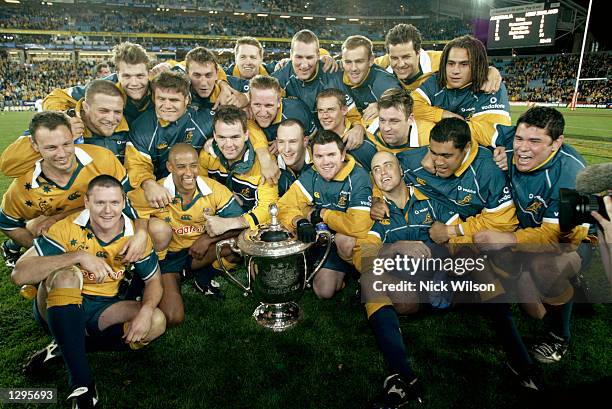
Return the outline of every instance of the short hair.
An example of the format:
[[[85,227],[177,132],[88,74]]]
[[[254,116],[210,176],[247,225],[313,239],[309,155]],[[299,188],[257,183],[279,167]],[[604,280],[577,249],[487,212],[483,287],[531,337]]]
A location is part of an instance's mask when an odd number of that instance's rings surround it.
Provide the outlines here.
[[[282,127],[298,126],[302,135],[305,135],[305,130],[304,125],[300,120],[291,118],[285,120],[280,123],[277,129],[277,133],[278,135],[278,130]]]
[[[115,187],[119,188],[122,192],[124,194],[123,186],[122,186],[121,182],[114,177],[106,174],[102,174],[95,177],[89,182],[87,189],[86,195],[89,196],[95,187],[104,187],[108,188]]]
[[[101,72],[103,68],[107,68],[110,69],[110,68],[109,64],[105,62],[102,62],[95,65],[93,70],[95,74],[97,74]]]
[[[333,97],[337,99],[339,104],[341,108],[346,105],[346,96],[343,92],[336,88],[327,88],[317,94],[315,105],[316,106],[321,98],[324,98]]]
[[[420,31],[412,24],[406,24],[402,23],[395,26],[388,32],[385,38],[385,46],[387,51],[389,51],[389,46],[412,42],[414,50],[418,53],[422,46],[422,39]]]
[[[517,122],[517,126],[523,123],[528,126],[534,126],[538,128],[545,129],[553,141],[557,140],[564,132],[565,121],[563,115],[556,108],[540,106],[542,107],[534,107],[529,109],[520,116]]]
[[[213,129],[215,129],[217,123],[221,122],[232,125],[236,123],[240,123],[243,130],[245,133],[247,130],[247,117],[246,112],[239,108],[235,106],[231,105],[222,105],[216,112],[213,119]]]
[[[387,109],[393,107],[397,108],[404,113],[407,119],[413,112],[413,99],[408,91],[402,89],[396,88],[392,88],[385,91],[381,96],[378,102],[378,109]]]
[[[249,89],[253,89],[253,88],[261,90],[272,89],[276,91],[281,96],[281,88],[279,82],[276,78],[269,76],[260,75],[258,74],[251,78],[249,82]]]
[[[312,31],[307,29],[304,29],[297,32],[293,37],[291,43],[292,50],[295,42],[300,42],[308,44],[316,43],[317,49],[320,49],[319,41],[318,37]]]
[[[325,145],[331,143],[336,143],[336,144],[341,152],[345,150],[345,144],[340,136],[334,131],[321,129],[317,131],[317,132],[314,136],[311,141],[311,146],[314,148],[315,145]]]
[[[263,57],[263,49],[262,45],[255,37],[247,36],[243,36],[236,40],[236,43],[234,49],[234,53],[237,54],[240,46],[243,45],[249,45],[257,47],[261,56]]]
[[[123,100],[123,95],[119,89],[116,84],[108,80],[98,79],[90,82],[86,90],[85,95],[85,101],[91,103],[91,99],[98,94],[104,94],[104,95],[121,97]]]
[[[213,64],[216,71],[217,67],[217,59],[214,53],[208,49],[204,47],[199,46],[199,47],[194,48],[187,53],[185,57],[187,72],[189,68],[190,63],[194,62],[202,65],[209,64]]]
[[[173,89],[187,97],[190,96],[190,82],[186,75],[179,72],[169,71],[159,73],[151,82],[151,87],[154,93],[157,88],[168,89]]]
[[[360,35],[354,35],[347,38],[342,45],[342,51],[347,50],[352,50],[362,46],[365,47],[368,53],[368,57],[371,57],[373,54],[373,45],[371,41],[367,37]]]
[[[430,140],[440,143],[445,143],[452,140],[455,149],[464,150],[467,145],[471,140],[471,134],[467,122],[458,118],[444,118],[437,123],[432,129],[430,133]]]
[[[461,48],[466,49],[468,53],[471,72],[471,90],[475,93],[479,91],[487,79],[488,71],[487,53],[484,45],[481,41],[474,37],[469,35],[466,35],[456,38],[447,43],[443,50],[440,62],[439,79],[439,85],[443,88],[447,86],[446,67],[451,48]]]
[[[46,111],[44,112],[40,112],[35,114],[31,120],[29,124],[29,132],[33,140],[36,141],[35,135],[39,128],[44,128],[48,129],[52,131],[56,129],[61,126],[64,126],[71,130],[71,126],[68,117],[64,113],[56,111]]]
[[[173,144],[169,151],[168,156],[168,162],[170,162],[170,158],[172,158],[175,156],[175,152],[180,151],[185,151],[194,153],[197,159],[198,153],[195,148],[191,144],[183,142]]]
[[[117,68],[120,62],[132,65],[141,64],[141,63],[147,65],[150,63],[150,59],[144,48],[141,45],[129,42],[122,42],[114,47],[112,51],[112,61]]]

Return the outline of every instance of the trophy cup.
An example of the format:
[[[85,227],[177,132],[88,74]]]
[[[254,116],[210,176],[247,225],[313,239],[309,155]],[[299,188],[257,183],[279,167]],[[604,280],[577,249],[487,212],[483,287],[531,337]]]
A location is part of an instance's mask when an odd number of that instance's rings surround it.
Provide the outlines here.
[[[219,241],[216,246],[216,255],[222,269],[231,281],[245,291],[245,295],[253,294],[260,304],[254,311],[253,316],[258,324],[277,332],[283,331],[295,325],[301,317],[301,310],[297,302],[302,295],[306,286],[322,266],[329,253],[333,238],[329,231],[317,231],[317,240],[313,243],[304,243],[298,240],[295,234],[282,227],[277,220],[278,210],[276,204],[271,204],[269,209],[271,216],[271,222],[254,230],[244,230],[238,237]],[[245,285],[232,274],[224,265],[221,254],[222,250],[225,246],[244,257],[247,268],[247,284]],[[307,267],[306,250],[316,243],[321,238],[326,240],[326,249],[323,257],[309,275]]]

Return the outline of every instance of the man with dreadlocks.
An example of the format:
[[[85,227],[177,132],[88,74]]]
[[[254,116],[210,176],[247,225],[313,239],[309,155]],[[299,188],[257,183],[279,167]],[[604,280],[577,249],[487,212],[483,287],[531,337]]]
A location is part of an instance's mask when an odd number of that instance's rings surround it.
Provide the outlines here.
[[[469,35],[465,35],[454,39],[447,43],[442,53],[439,72],[434,74],[412,93],[415,118],[436,123],[444,118],[456,117],[467,121],[473,138],[481,145],[488,146],[496,130],[495,125],[500,124],[507,125],[511,123],[507,90],[503,82],[497,92],[490,94],[481,91],[481,87],[487,80],[488,67],[486,49],[481,41]]]

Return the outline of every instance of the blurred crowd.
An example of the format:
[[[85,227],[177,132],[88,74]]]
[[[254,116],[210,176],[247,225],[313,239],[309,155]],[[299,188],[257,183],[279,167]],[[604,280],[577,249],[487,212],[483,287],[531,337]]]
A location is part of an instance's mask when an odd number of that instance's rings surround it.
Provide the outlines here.
[[[509,60],[494,60],[493,62],[500,70],[505,80],[509,95],[511,101],[558,102],[567,102],[571,100],[574,91],[576,74],[579,62],[579,54],[562,54],[560,55],[515,57]],[[595,81],[581,81],[579,88],[579,100],[588,103],[612,103],[612,95],[608,82],[603,80]],[[582,68],[581,78],[609,78],[609,69],[612,65],[612,53],[595,53],[586,55]]]

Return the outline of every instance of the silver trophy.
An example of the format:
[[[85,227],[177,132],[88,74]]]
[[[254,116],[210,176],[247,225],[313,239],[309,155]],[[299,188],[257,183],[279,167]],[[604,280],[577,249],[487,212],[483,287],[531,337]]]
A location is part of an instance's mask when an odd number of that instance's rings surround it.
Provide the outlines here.
[[[277,220],[278,210],[276,204],[271,204],[269,209],[271,216],[271,222],[254,230],[244,230],[237,237],[220,241],[216,244],[216,255],[222,269],[232,282],[245,291],[245,295],[253,294],[260,303],[252,315],[257,323],[276,332],[283,331],[295,325],[302,315],[298,302],[309,282],[322,266],[329,253],[334,238],[328,230],[318,231],[316,242],[327,242],[324,256],[309,275],[305,251],[315,243],[304,243],[298,240],[295,234],[282,227]],[[244,257],[247,268],[247,284],[245,285],[232,274],[224,265],[221,254],[222,250],[226,246],[230,246],[231,250]]]

